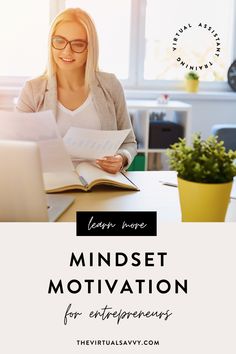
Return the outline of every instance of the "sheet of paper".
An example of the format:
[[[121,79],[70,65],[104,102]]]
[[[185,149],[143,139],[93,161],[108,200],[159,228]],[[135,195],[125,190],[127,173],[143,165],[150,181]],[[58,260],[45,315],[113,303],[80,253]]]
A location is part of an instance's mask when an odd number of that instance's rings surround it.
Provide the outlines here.
[[[57,139],[43,140],[38,142],[38,143],[40,150],[41,159],[43,172],[70,172],[75,169],[74,168],[71,160],[66,150],[62,140],[63,139],[59,138]]]
[[[0,111],[0,138],[5,139],[30,141],[34,141],[47,140],[52,139],[59,138],[59,134],[55,120],[55,119],[51,111],[44,111],[42,112],[30,113],[10,112]]]
[[[70,155],[74,158],[91,159],[95,159],[100,158],[104,156],[111,156],[115,154],[125,139],[128,134],[130,130],[129,129],[123,130],[106,131],[102,130],[96,130],[84,129],[75,127],[71,127],[64,136],[63,140],[67,150]]]
[[[74,168],[60,136],[58,130],[54,117],[51,111],[38,112],[34,113],[30,113],[8,112],[0,111],[0,139],[8,140],[34,141],[38,142],[40,150],[43,172],[70,171]]]
[[[234,177],[233,188],[232,186],[231,194],[231,198],[236,199],[236,177]]]

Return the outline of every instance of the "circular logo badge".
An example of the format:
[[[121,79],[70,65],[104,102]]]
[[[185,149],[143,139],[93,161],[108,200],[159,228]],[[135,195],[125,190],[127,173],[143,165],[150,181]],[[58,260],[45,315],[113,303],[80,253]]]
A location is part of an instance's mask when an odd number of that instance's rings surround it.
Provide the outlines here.
[[[188,70],[199,71],[208,69],[212,67],[217,59],[220,55],[221,51],[221,46],[220,37],[216,30],[211,26],[205,23],[200,22],[196,24],[190,23],[183,26],[177,30],[173,38],[172,45],[172,50],[175,57],[180,66]]]

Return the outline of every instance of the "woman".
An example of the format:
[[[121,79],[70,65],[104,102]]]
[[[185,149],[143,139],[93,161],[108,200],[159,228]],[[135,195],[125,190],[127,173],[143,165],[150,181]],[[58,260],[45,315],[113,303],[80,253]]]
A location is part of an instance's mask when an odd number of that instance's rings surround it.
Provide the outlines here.
[[[78,8],[65,10],[57,16],[52,24],[49,37],[49,59],[48,68],[45,75],[26,82],[17,103],[17,110],[24,112],[33,112],[51,109],[54,113],[61,135],[64,136],[69,127],[74,125],[83,128],[109,130],[131,129],[129,134],[115,156],[107,156],[95,161],[101,168],[110,173],[115,173],[129,166],[136,154],[136,142],[126,105],[122,86],[113,74],[98,71],[98,43],[96,30],[92,20],[86,12]]]

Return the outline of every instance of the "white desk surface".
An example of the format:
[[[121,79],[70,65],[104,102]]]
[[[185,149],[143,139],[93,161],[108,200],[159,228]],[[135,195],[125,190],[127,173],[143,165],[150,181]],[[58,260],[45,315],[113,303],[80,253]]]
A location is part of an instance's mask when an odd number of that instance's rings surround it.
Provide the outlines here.
[[[75,197],[75,201],[69,209],[57,220],[63,222],[71,221],[75,221],[76,215],[76,211],[120,211],[124,210],[131,211],[157,211],[159,222],[181,222],[181,216],[179,203],[178,190],[176,187],[171,187],[163,185],[160,181],[169,181],[175,179],[175,172],[165,171],[146,171],[144,172],[128,172],[127,175],[133,182],[139,186],[140,191],[129,191],[111,187],[110,186],[104,187],[103,186],[95,187],[92,191],[88,192],[79,191],[66,193]],[[232,221],[236,222],[236,199],[231,199],[227,214],[226,221]]]

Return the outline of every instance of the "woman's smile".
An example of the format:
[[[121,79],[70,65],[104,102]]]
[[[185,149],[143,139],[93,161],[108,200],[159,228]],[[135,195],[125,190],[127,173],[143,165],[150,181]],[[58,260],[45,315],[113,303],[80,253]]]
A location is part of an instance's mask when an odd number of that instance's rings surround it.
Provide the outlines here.
[[[60,57],[61,60],[66,63],[71,63],[75,61],[75,59],[70,58]]]

